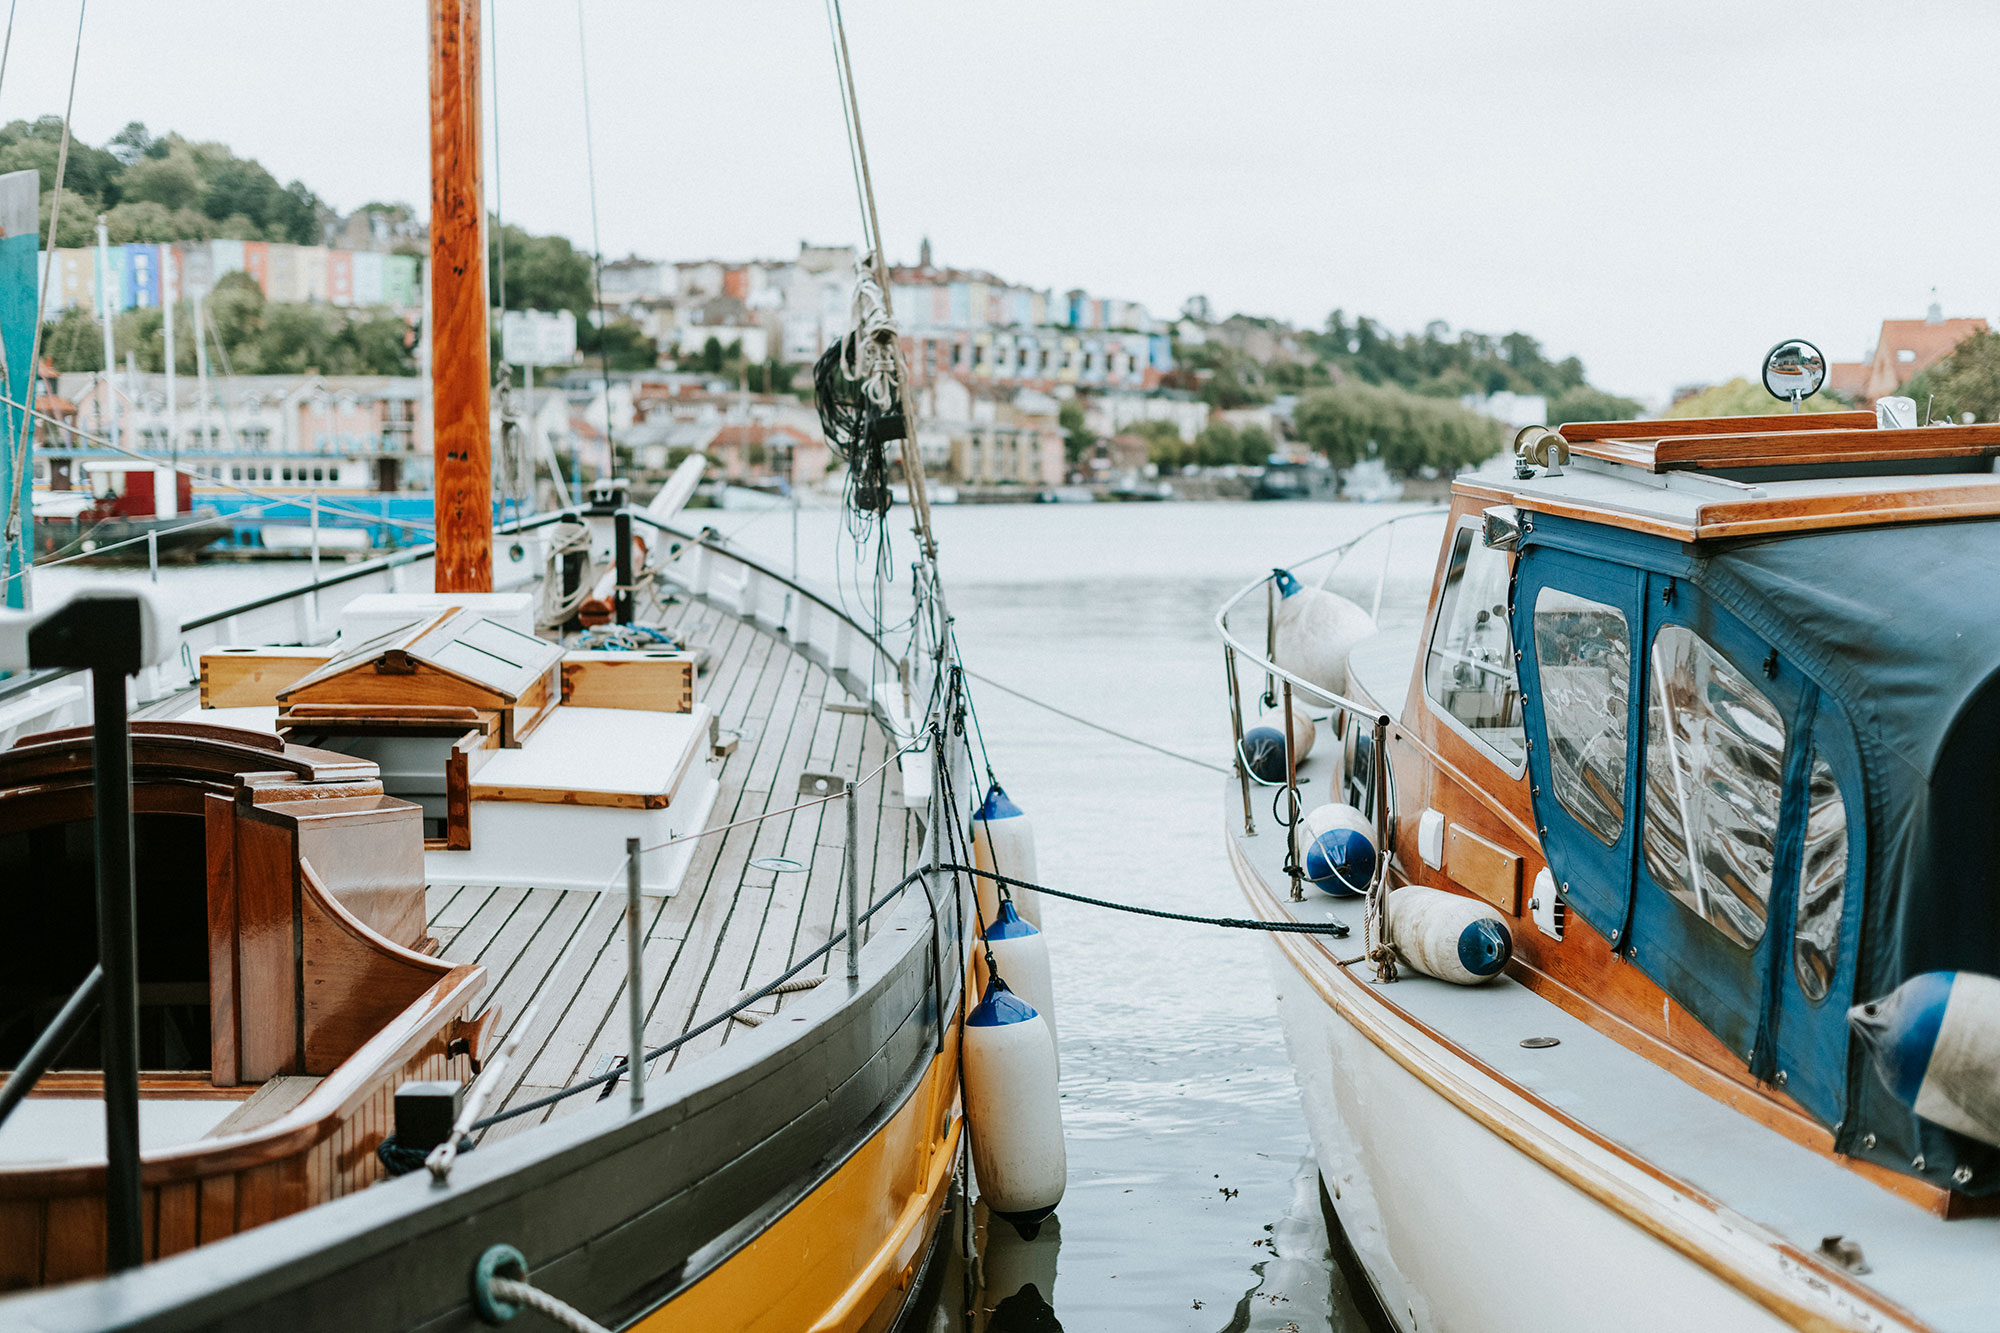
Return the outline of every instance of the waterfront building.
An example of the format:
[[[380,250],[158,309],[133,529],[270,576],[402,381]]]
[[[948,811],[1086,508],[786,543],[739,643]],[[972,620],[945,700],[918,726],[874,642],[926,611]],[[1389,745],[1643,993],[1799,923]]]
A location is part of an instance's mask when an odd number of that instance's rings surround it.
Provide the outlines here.
[[[179,377],[174,414],[169,418],[165,375],[73,372],[56,376],[55,393],[72,411],[75,430],[56,433],[37,441],[38,484],[52,490],[77,488],[85,462],[113,457],[75,432],[108,439],[116,412],[119,445],[164,460],[176,460],[194,471],[198,484],[380,491],[428,490],[432,478],[429,441],[418,437],[422,381],[415,377],[292,375],[244,376],[211,380],[205,395],[197,381]]]
[[[1861,387],[1859,401],[1866,405],[1881,397],[1898,394],[1917,374],[1950,354],[1963,340],[1989,329],[1986,319],[1974,317],[1944,318],[1941,306],[1934,300],[1921,320],[1884,320]]]

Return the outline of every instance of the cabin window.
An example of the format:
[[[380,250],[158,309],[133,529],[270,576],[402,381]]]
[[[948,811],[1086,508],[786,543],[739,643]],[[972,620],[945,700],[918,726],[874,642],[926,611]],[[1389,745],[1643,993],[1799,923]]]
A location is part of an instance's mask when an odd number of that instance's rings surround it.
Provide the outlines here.
[[[1485,546],[1470,526],[1456,533],[1443,586],[1436,625],[1425,663],[1425,693],[1445,716],[1459,723],[1472,739],[1516,772],[1525,758],[1525,739],[1506,606],[1510,570],[1506,553]]]
[[[1631,660],[1630,637],[1626,617],[1615,607],[1545,586],[1537,596],[1534,613],[1534,634],[1553,792],[1564,809],[1608,847],[1617,841],[1622,826],[1626,784],[1627,692]]]
[[[1797,897],[1794,942],[1794,968],[1802,993],[1815,1003],[1825,999],[1837,970],[1848,852],[1848,834],[1845,807],[1836,779],[1824,757],[1815,750],[1810,769],[1803,851]]]
[[[1667,625],[1657,633],[1652,647],[1647,715],[1646,807],[1641,850],[1649,874],[1666,892],[1740,948],[1753,949],[1765,932],[1780,803],[1785,726],[1776,706],[1700,636],[1682,625]]]

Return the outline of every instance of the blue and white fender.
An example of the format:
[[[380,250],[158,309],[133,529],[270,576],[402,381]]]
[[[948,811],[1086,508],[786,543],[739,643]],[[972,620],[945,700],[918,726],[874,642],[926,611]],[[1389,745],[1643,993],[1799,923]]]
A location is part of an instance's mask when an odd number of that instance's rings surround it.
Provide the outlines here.
[[[1056,1033],[1052,978],[1045,938],[1037,928],[1020,916],[1014,902],[1003,900],[999,906],[997,919],[987,922],[985,937],[1000,975],[1014,993],[1037,1011],[1047,1025],[1053,1040]],[[976,956],[976,977],[983,993],[987,978],[983,953]]]
[[[1971,972],[1934,971],[1914,976],[1882,998],[1849,1008],[1847,1021],[1869,1054],[1877,1075],[1893,1095],[1925,1119],[1985,1143],[2000,1147],[2000,979]]]
[[[1244,759],[1253,776],[1265,784],[1282,784],[1289,774],[1285,755],[1286,737],[1285,713],[1282,707],[1261,715],[1244,734]],[[1296,697],[1291,704],[1291,741],[1297,752],[1297,764],[1304,765],[1316,738],[1316,724]]]
[[[1038,882],[1034,835],[1030,820],[996,782],[992,784],[973,817],[974,864],[977,869],[1028,882]],[[997,918],[1001,886],[983,876],[974,876],[984,921],[994,922]],[[1016,887],[1010,889],[1022,918],[1039,928],[1041,921],[1039,894]]]
[[[1480,900],[1426,886],[1406,885],[1387,894],[1385,901],[1393,945],[1401,958],[1420,973],[1455,984],[1478,985],[1500,975],[1511,957],[1512,941],[1508,927],[1495,909]]]
[[[1301,853],[1305,877],[1324,892],[1337,897],[1353,897],[1365,894],[1375,875],[1378,855],[1373,824],[1355,807],[1342,803],[1332,803],[1317,807],[1304,817]]]
[[[1044,1018],[1000,979],[989,982],[981,1002],[967,1018],[963,1031],[963,1096],[975,1173],[981,1196],[993,1213],[1018,1225],[1036,1224],[1050,1215],[1062,1199],[1066,1183],[1066,1157],[1058,1095],[1054,1042]]]
[[[1285,569],[1272,570],[1280,595],[1275,611],[1276,631],[1274,661],[1280,668],[1335,694],[1347,693],[1347,658],[1352,648],[1377,630],[1372,617],[1352,601],[1323,589],[1306,587]]]

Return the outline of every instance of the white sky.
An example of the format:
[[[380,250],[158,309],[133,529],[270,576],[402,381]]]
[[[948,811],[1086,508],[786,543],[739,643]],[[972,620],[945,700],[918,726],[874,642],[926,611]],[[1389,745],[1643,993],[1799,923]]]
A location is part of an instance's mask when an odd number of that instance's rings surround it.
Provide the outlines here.
[[[1677,383],[1752,374],[1770,343],[1804,335],[1839,360],[1864,355],[1881,317],[1919,317],[1935,285],[1949,314],[2000,315],[1994,148],[2000,12],[1985,4],[1757,6],[1738,3],[1325,3],[1027,0],[985,5],[848,0],[846,15],[889,252],[908,260],[928,233],[940,262],[987,268],[1013,281],[1138,298],[1163,315],[1199,291],[1217,306],[1317,325],[1334,306],[1408,330],[1434,319],[1494,333],[1523,329],[1612,389],[1658,399]],[[800,240],[857,240],[859,230],[821,0],[737,0],[722,6],[586,0],[603,248],[665,257],[790,255]],[[99,144],[128,120],[225,142],[346,209],[372,198],[427,200],[424,4],[411,0],[271,4],[237,0],[90,0],[76,108],[78,134]],[[560,0],[496,0],[503,200],[507,220],[590,243],[576,12]],[[20,4],[0,119],[59,110],[72,47],[74,0]]]

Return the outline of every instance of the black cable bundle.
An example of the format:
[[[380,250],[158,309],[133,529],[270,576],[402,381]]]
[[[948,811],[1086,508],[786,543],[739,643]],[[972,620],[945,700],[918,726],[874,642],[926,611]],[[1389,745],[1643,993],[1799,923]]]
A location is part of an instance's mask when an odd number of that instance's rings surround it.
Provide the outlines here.
[[[833,453],[848,463],[849,504],[858,512],[880,516],[891,509],[890,480],[885,444],[904,438],[904,412],[899,392],[893,392],[887,409],[877,406],[860,381],[848,375],[847,366],[853,363],[855,334],[851,333],[821,356],[813,369],[817,407],[828,446]]]

